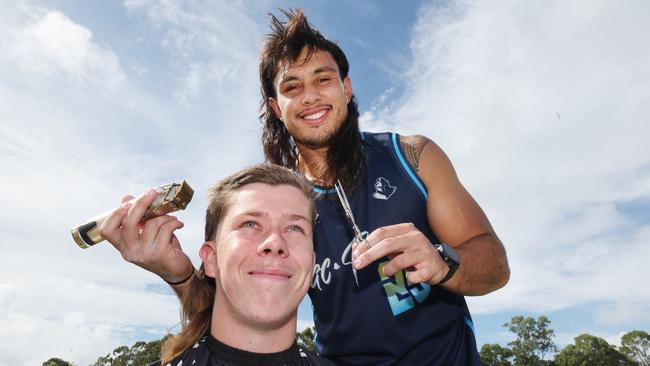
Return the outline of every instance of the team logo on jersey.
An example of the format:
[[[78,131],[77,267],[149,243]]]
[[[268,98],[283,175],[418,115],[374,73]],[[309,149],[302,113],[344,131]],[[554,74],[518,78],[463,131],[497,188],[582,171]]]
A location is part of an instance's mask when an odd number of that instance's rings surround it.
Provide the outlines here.
[[[378,273],[385,291],[389,305],[394,316],[401,314],[414,308],[425,301],[431,292],[431,285],[424,283],[413,284],[409,282],[404,270],[396,272],[392,277],[384,276],[383,267],[390,261],[386,261],[379,264]]]
[[[389,181],[382,177],[376,179],[374,186],[375,191],[371,196],[376,199],[387,200],[394,194],[397,188],[396,186],[391,186]]]

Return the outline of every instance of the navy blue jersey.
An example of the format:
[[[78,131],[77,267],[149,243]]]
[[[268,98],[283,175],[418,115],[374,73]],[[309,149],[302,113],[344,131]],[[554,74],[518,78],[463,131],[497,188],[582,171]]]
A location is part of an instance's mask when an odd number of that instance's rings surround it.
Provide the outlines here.
[[[390,277],[384,277],[380,269],[389,259],[384,258],[359,271],[354,271],[351,262],[352,229],[338,201],[329,197],[336,192],[315,186],[313,190],[320,194],[317,203],[318,216],[314,233],[314,245],[317,257],[313,281],[309,293],[314,309],[314,318],[317,332],[316,343],[320,354],[342,365],[481,365],[476,347],[472,321],[464,298],[439,286],[408,283],[403,270]],[[347,193],[358,226],[365,235],[382,226],[411,222],[434,243],[439,242],[430,229],[426,209],[427,193],[423,183],[405,159],[400,147],[398,135],[389,133],[374,134],[362,133],[366,169],[361,182],[353,191]]]

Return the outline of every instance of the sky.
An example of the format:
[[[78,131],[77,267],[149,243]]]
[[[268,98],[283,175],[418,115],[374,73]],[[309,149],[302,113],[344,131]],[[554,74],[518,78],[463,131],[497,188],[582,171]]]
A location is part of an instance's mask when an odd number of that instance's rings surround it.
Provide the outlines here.
[[[176,234],[186,251],[198,266],[207,189],[221,178],[241,168],[264,160],[260,142],[258,64],[261,40],[268,31],[268,13],[284,7],[301,7],[315,26],[342,47],[350,59],[353,90],[360,104],[362,129],[427,135],[446,151],[465,186],[484,209],[507,250],[512,276],[507,286],[487,296],[467,298],[475,323],[478,343],[507,343],[513,336],[501,326],[514,315],[548,316],[560,347],[573,342],[575,336],[587,332],[617,344],[622,334],[633,329],[650,330],[650,291],[643,278],[650,278],[650,127],[650,49],[648,45],[650,3],[643,1],[475,1],[343,2],[126,0],[93,2],[25,0],[0,2],[0,195],[4,208],[0,213],[0,365],[37,365],[54,356],[86,366],[120,345],[159,338],[169,330],[178,331],[179,307],[175,296],[158,277],[126,262],[107,242],[83,251],[72,241],[69,228],[117,205],[124,193],[140,194],[150,187],[186,179],[196,191],[192,204],[177,216],[187,225]],[[308,301],[299,310],[299,329],[312,323]]]

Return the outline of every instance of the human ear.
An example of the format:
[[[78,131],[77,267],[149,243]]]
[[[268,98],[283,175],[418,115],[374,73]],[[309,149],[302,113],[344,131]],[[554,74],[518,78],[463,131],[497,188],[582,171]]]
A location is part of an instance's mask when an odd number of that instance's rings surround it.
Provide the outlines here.
[[[205,270],[206,276],[210,277],[215,278],[218,271],[218,264],[216,252],[216,246],[215,242],[211,241],[207,241],[200,247],[199,254],[202,260]]]
[[[268,99],[268,103],[271,108],[271,110],[274,115],[277,119],[282,120],[282,114],[276,99],[272,97],[269,97]]]
[[[344,79],[343,83],[344,87],[344,91],[346,96],[347,103],[349,103],[351,99],[352,95],[352,89],[351,80],[349,76],[346,76]]]

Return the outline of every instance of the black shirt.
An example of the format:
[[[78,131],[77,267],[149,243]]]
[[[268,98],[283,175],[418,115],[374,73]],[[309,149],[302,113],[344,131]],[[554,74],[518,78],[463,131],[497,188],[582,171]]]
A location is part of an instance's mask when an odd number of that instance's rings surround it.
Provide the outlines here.
[[[163,366],[237,366],[241,365],[260,366],[303,366],[326,365],[333,365],[332,363],[319,357],[313,353],[302,349],[294,342],[287,350],[275,353],[258,353],[250,352],[231,347],[219,341],[209,334],[200,339],[196,344],[171,362]],[[160,361],[150,365],[151,366],[160,365]]]

